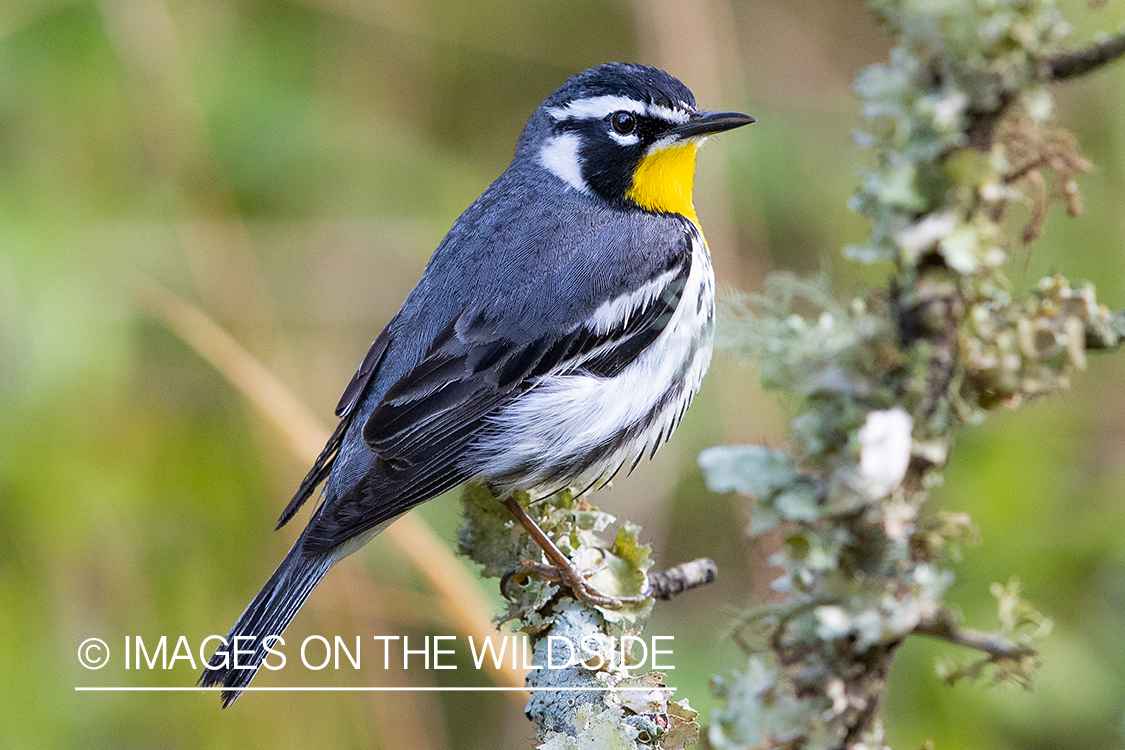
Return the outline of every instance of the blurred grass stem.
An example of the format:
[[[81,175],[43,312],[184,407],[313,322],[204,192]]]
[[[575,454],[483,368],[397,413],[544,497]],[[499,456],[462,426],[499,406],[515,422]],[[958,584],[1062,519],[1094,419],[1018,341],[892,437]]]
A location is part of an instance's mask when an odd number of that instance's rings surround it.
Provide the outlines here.
[[[314,461],[331,432],[292,391],[199,308],[181,299],[152,279],[139,275],[135,293],[142,308],[165,326],[226,378],[281,434],[297,456],[309,463]],[[480,640],[497,632],[492,622],[491,607],[481,586],[426,524],[415,515],[407,514],[394,523],[383,533],[423,576],[437,597],[438,607],[462,633]],[[490,678],[499,686],[524,686],[524,671],[490,666]],[[512,699],[522,704],[527,698],[521,693],[510,693]]]

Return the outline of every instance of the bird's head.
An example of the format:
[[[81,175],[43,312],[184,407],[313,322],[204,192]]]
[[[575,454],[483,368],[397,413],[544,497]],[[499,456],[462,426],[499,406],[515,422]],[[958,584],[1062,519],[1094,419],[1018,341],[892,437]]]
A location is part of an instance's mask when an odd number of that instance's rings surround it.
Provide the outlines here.
[[[541,105],[521,137],[520,152],[575,189],[618,204],[631,204],[650,211],[676,213],[696,220],[692,196],[696,152],[706,136],[754,122],[753,117],[735,112],[697,111],[693,94],[683,83],[661,70],[648,66],[611,62],[572,76]]]

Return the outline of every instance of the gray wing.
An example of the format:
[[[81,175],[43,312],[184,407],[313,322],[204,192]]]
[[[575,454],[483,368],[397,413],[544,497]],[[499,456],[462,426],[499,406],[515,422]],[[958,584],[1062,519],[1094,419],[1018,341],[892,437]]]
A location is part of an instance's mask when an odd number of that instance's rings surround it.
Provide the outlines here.
[[[432,340],[423,357],[389,387],[366,420],[362,436],[376,457],[370,472],[350,490],[320,508],[306,531],[304,547],[307,554],[328,550],[471,478],[475,472],[460,460],[493,412],[549,373],[578,369],[603,377],[613,377],[659,336],[679,303],[693,253],[688,233],[677,223],[675,232],[655,231],[645,237],[618,222],[596,227],[566,248],[545,248],[531,263],[472,275],[479,284],[498,279],[505,285],[506,297],[487,296],[469,285],[468,304]],[[401,314],[408,321],[412,304],[440,301],[422,280]],[[620,311],[619,319],[607,324],[606,311]],[[459,293],[451,288],[437,291],[466,298],[464,285]],[[437,274],[457,283],[457,275]],[[635,243],[644,240],[641,253]]]

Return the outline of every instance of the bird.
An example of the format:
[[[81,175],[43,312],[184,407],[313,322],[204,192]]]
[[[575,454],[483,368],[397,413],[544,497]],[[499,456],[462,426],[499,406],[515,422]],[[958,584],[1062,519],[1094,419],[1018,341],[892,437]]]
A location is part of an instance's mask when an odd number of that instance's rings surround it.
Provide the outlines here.
[[[710,254],[693,204],[693,184],[697,149],[708,136],[752,123],[755,118],[738,112],[697,110],[694,94],[680,81],[657,67],[609,62],[571,76],[537,108],[521,132],[511,164],[452,225],[401,308],[374,341],[337,405],[338,425],[281,516],[276,528],[284,527],[323,484],[308,523],[272,576],[238,619],[200,677],[203,687],[220,686],[224,709],[238,698],[306,599],[331,568],[410,509],[470,480],[483,481],[533,535],[538,530],[512,497],[519,491],[541,498],[568,487],[589,487],[654,454],[677,427],[710,365],[715,314],[715,283]],[[558,549],[539,531],[547,565],[580,596],[599,598]]]

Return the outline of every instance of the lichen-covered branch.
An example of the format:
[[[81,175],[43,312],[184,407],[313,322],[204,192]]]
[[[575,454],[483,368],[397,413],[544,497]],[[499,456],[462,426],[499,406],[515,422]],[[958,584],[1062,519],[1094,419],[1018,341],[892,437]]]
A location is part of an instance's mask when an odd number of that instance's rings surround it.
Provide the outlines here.
[[[517,525],[511,513],[482,485],[469,485],[462,496],[466,519],[460,538],[461,551],[483,566],[482,575],[503,580],[509,609],[499,619],[528,634],[533,649],[527,687],[537,688],[526,708],[527,715],[539,728],[543,750],[574,750],[594,747],[607,750],[635,750],[639,746],[677,750],[695,742],[699,732],[698,715],[685,700],[673,701],[672,691],[664,684],[664,674],[654,669],[635,675],[646,661],[634,658],[633,649],[656,598],[666,598],[715,580],[714,562],[699,559],[659,573],[651,572],[650,547],[638,543],[639,526],[625,521],[610,540],[603,537],[616,519],[566,491],[533,503],[523,494],[515,499],[579,569],[592,572],[588,580],[600,592],[618,598],[650,593],[643,602],[613,609],[575,600],[569,590],[550,580],[505,575],[525,561],[541,561],[541,550]]]
[[[1036,645],[1051,631],[1052,622],[1040,614],[1025,600],[1019,596],[1019,582],[1013,581],[1006,586],[993,583],[991,590],[998,602],[998,611],[1001,627],[996,632],[986,632],[960,625],[957,612],[943,608],[932,617],[919,623],[913,633],[928,636],[983,653],[984,657],[967,664],[958,664],[945,660],[938,662],[938,675],[950,685],[962,679],[978,679],[986,668],[992,669],[994,682],[1013,682],[1030,688],[1030,677],[1038,669],[1039,661]]]
[[[1047,81],[1059,81],[1084,75],[1125,56],[1125,32],[1083,49],[1062,53],[1044,60],[1040,63],[1040,76]]]
[[[1015,660],[1035,654],[1035,649],[1031,646],[1015,643],[1000,635],[957,626],[951,613],[943,610],[936,618],[922,622],[914,629],[914,633],[938,638],[953,644],[976,650],[987,654],[992,660],[1009,659]]]
[[[700,558],[689,562],[682,563],[662,571],[650,572],[648,577],[652,595],[656,600],[669,600],[686,591],[714,582],[717,577],[717,567],[713,560],[706,558]]]
[[[940,482],[957,426],[979,423],[993,409],[1056,392],[1086,365],[1087,351],[1120,346],[1124,319],[1097,303],[1093,288],[1052,275],[1027,294],[1015,293],[1004,272],[1009,259],[1008,213],[1026,212],[1021,241],[1030,242],[1043,231],[1047,204],[1061,200],[1073,215],[1082,210],[1077,178],[1090,168],[1073,137],[1052,122],[1053,100],[1043,83],[1094,69],[1120,53],[1112,42],[1073,56],[1060,50],[1068,26],[1051,0],[934,3],[923,0],[870,0],[871,11],[896,42],[888,62],[865,69],[855,83],[869,127],[859,144],[875,150],[876,166],[866,172],[852,207],[873,221],[866,245],[847,248],[847,256],[862,263],[887,263],[892,271],[888,288],[840,303],[824,283],[774,276],[763,294],[737,299],[728,312],[722,343],[759,361],[763,385],[796,397],[803,407],[793,423],[794,443],[787,451],[735,445],[710,449],[699,457],[710,487],[755,497],[750,534],[783,528],[784,548],[772,561],[782,570],[774,585],[786,598],[740,619],[734,637],[748,652],[748,664],[717,685],[727,707],[714,715],[709,739],[718,748],[885,748],[877,715],[888,669],[900,644],[914,633],[932,636],[985,653],[976,663],[940,669],[948,680],[990,673],[994,680],[1028,684],[1037,665],[1036,646],[1050,624],[1019,596],[1017,586],[997,587],[999,630],[992,634],[962,626],[945,597],[957,548],[976,539],[975,527],[965,515],[921,513],[931,487]]]

